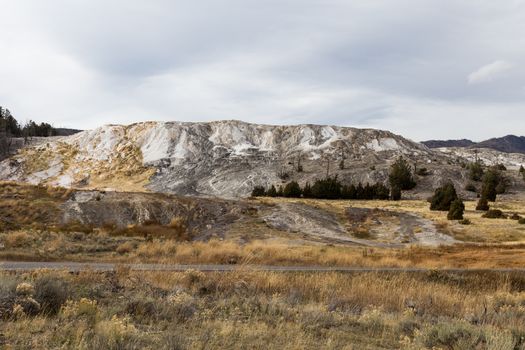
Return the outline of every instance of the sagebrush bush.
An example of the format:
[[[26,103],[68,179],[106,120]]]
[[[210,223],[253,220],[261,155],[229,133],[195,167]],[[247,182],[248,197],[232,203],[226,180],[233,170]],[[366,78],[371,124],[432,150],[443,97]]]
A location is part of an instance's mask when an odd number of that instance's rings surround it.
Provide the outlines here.
[[[18,248],[28,246],[33,241],[33,237],[27,233],[22,231],[15,231],[17,232],[12,232],[7,234],[4,239],[5,246],[9,248]]]
[[[423,334],[424,341],[423,342],[426,347],[430,349],[438,348],[447,349],[475,349],[484,341],[482,333],[466,322],[450,322],[445,323],[439,323],[433,326]]]
[[[63,279],[57,276],[50,274],[52,275],[44,275],[38,278],[35,282],[35,299],[41,304],[43,312],[50,314],[56,314],[64,303],[69,299],[70,293],[70,289],[68,283]]]

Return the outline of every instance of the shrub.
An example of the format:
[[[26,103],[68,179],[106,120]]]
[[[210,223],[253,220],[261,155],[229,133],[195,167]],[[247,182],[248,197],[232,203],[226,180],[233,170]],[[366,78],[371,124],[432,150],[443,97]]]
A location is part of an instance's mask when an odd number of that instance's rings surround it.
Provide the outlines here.
[[[510,219],[515,220],[520,220],[522,218],[519,214],[515,213],[513,213],[510,217]]]
[[[128,241],[121,244],[116,248],[116,252],[121,255],[127,254],[134,250],[135,249],[135,245],[131,242]]]
[[[303,197],[306,198],[310,198],[312,197],[312,193],[311,186],[309,182],[307,182],[304,187],[302,191],[303,193]]]
[[[35,298],[40,304],[44,312],[50,314],[56,314],[69,297],[69,285],[62,279],[53,275],[45,275],[35,280]]]
[[[489,205],[487,200],[483,195],[479,200],[476,207],[476,210],[482,211],[486,211],[489,210]]]
[[[465,190],[471,192],[477,192],[477,190],[476,186],[472,183],[468,183],[465,187]]]
[[[525,169],[522,164],[519,169],[519,173],[521,174],[525,173]]]
[[[396,186],[391,188],[391,199],[395,201],[399,201],[401,198],[401,189],[398,187]]]
[[[300,187],[298,183],[296,181],[292,181],[287,184],[286,185],[283,191],[283,195],[284,197],[297,198],[301,197],[302,192]]]
[[[490,209],[483,215],[481,216],[484,218],[489,218],[493,219],[502,218],[506,219],[507,217],[501,210],[497,209]]]
[[[482,334],[466,322],[444,322],[432,326],[424,335],[424,345],[428,348],[459,349],[475,349],[483,340]]]
[[[525,218],[522,218],[518,220],[518,223],[521,224],[525,224]]]
[[[434,194],[430,201],[431,203],[430,210],[449,211],[451,207],[452,202],[458,199],[456,191],[453,184],[450,182],[435,190]]]
[[[462,220],[465,207],[464,204],[462,200],[458,198],[451,203],[449,213],[448,211],[447,218],[449,220]]]
[[[264,187],[262,186],[255,186],[252,191],[251,195],[252,197],[256,197],[265,196],[266,192]]]
[[[401,190],[410,190],[416,186],[416,182],[414,180],[408,163],[403,157],[399,157],[394,164],[391,165],[389,176],[389,181],[391,188],[397,187]]]
[[[500,164],[502,163],[495,165],[494,167],[498,170],[502,171],[506,171],[507,169],[504,164]]]
[[[266,190],[266,196],[271,197],[276,197],[277,195],[277,191],[274,185],[271,185],[269,189],[268,190],[267,192]]]
[[[463,219],[458,221],[461,225],[469,225],[471,224],[471,220],[470,220],[466,218]]]
[[[341,193],[342,185],[337,178],[337,176],[333,177],[328,177],[324,179],[316,180],[314,184],[311,189],[312,195],[314,198],[325,199],[334,199],[341,198]]]
[[[5,237],[4,242],[5,242],[5,246],[9,248],[16,248],[28,246],[33,240],[32,236],[25,232],[19,231],[15,232],[8,233]]]

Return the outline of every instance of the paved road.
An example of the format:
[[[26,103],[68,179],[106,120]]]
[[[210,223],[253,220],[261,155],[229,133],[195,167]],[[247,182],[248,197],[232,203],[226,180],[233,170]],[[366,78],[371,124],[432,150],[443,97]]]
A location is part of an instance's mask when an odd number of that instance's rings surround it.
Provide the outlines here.
[[[358,267],[338,267],[316,266],[282,266],[260,265],[221,265],[191,264],[185,265],[163,264],[124,264],[102,263],[64,262],[38,262],[0,261],[0,271],[32,271],[40,269],[79,271],[85,270],[104,271],[113,271],[120,267],[126,267],[136,271],[169,271],[173,272],[190,270],[191,269],[206,272],[252,271],[281,272],[390,272],[412,273],[415,272],[427,272],[433,270],[422,268]],[[520,273],[525,273],[525,268],[515,269],[506,268],[492,269],[462,269],[455,268],[451,269],[439,269],[439,271],[454,273],[479,272]]]

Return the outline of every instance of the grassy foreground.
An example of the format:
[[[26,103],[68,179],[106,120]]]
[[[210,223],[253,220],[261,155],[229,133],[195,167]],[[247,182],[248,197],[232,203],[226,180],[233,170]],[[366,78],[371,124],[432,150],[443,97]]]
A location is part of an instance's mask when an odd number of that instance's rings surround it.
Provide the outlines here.
[[[77,274],[41,271],[29,274],[0,275],[0,347],[10,349],[316,349],[525,349],[525,277],[514,275],[486,275],[471,274],[453,275],[434,272],[423,274],[301,274],[246,272],[240,271],[224,274],[189,271],[182,273],[132,273],[126,270],[120,270],[115,273],[97,273],[88,271]]]

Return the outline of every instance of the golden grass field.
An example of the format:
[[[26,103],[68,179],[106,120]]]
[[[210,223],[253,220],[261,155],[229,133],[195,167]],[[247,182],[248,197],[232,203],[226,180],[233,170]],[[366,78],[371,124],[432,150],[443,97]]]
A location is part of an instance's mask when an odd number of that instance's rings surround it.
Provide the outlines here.
[[[237,271],[228,273],[204,273],[191,270],[183,273],[134,273],[121,269],[114,273],[98,273],[87,271],[76,274],[40,271],[14,275],[0,274],[0,344],[5,349],[326,349],[473,349],[508,350],[525,348],[525,276],[494,274],[467,274],[457,275],[432,272],[421,274],[366,273],[362,274],[318,273],[274,273]]]

